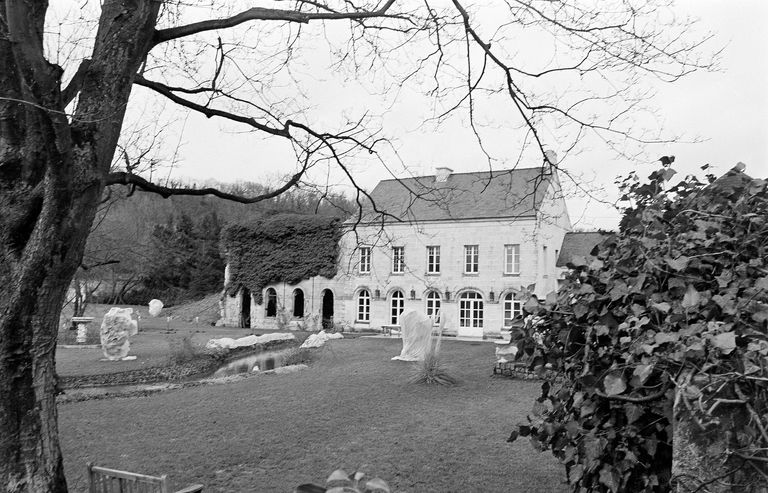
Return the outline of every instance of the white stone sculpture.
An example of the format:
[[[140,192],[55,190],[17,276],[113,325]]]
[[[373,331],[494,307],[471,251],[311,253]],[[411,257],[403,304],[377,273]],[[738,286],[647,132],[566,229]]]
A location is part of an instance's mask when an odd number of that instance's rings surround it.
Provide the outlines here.
[[[153,299],[148,303],[149,311],[149,315],[153,317],[157,317],[161,312],[164,305],[161,301],[157,299]]]
[[[419,361],[423,360],[430,347],[433,327],[432,319],[421,313],[411,310],[400,315],[400,321],[403,343],[403,347],[400,355],[392,358],[392,360],[411,361]]]
[[[205,347],[208,349],[230,349],[242,347],[247,347],[274,341],[292,340],[295,339],[294,335],[289,333],[270,333],[259,336],[251,335],[236,339],[228,338],[211,339],[207,342]]]
[[[106,358],[111,361],[115,361],[123,359],[134,359],[136,358],[127,356],[130,348],[129,338],[138,332],[138,323],[130,317],[134,309],[113,307],[107,313],[103,319],[101,327],[101,341],[103,353]]]
[[[316,334],[311,334],[304,342],[299,348],[309,348],[320,347],[324,345],[328,340],[335,339],[342,339],[343,335],[340,333],[331,333],[329,334],[322,330]]]

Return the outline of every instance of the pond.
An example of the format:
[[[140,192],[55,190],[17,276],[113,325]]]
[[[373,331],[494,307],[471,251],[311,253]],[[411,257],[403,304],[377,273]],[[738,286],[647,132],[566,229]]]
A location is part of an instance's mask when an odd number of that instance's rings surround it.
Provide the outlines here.
[[[177,383],[168,382],[142,383],[119,385],[104,385],[66,389],[67,400],[84,400],[90,398],[125,396],[135,394],[147,394],[180,387],[187,383],[250,373],[256,371],[267,371],[292,364],[291,359],[297,352],[297,348],[287,348],[287,349],[267,351],[240,357],[224,364],[212,374],[202,377],[198,375]]]
[[[218,378],[256,371],[265,371],[270,370],[290,364],[290,357],[297,353],[295,347],[286,349],[270,351],[244,356],[231,361],[227,363],[213,373],[209,378]]]

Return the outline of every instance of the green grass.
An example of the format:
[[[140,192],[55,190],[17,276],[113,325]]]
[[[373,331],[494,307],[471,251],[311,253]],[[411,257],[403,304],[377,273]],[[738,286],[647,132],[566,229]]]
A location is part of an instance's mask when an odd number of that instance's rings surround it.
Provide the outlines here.
[[[524,419],[539,391],[540,383],[489,377],[493,362],[493,345],[444,341],[440,354],[449,371],[462,382],[456,387],[411,385],[407,382],[414,365],[389,359],[400,352],[400,340],[360,339],[333,341],[323,349],[309,368],[297,373],[271,376],[263,375],[226,385],[204,386],[166,392],[149,397],[89,401],[59,405],[59,425],[70,491],[84,491],[85,462],[150,474],[167,474],[177,488],[190,483],[204,483],[206,492],[287,492],[307,481],[321,484],[334,469],[359,470],[386,480],[398,492],[538,492],[563,491],[564,469],[547,453],[537,453],[524,439],[508,445],[505,440],[516,423]]]

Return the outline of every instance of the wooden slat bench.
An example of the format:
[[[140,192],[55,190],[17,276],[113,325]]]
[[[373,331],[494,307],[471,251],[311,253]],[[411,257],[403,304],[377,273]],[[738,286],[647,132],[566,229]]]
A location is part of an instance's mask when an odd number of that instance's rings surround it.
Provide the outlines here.
[[[158,477],[133,473],[124,471],[95,466],[91,463],[87,463],[89,487],[89,493],[169,493],[167,483],[167,476],[165,475]],[[174,492],[176,493],[198,493],[203,491],[203,485],[195,484]]]

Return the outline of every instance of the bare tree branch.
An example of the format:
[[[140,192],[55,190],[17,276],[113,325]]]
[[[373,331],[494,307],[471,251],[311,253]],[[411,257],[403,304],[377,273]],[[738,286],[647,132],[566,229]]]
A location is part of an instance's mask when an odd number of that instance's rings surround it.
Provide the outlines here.
[[[150,182],[141,176],[124,172],[113,172],[106,176],[106,186],[119,185],[126,185],[135,187],[143,191],[155,193],[165,198],[176,195],[197,196],[211,195],[220,198],[234,202],[249,204],[255,203],[270,199],[278,196],[297,185],[307,169],[303,167],[300,171],[295,174],[280,187],[272,191],[252,197],[246,197],[221,191],[221,190],[211,187],[201,188],[178,188],[161,186]]]
[[[386,13],[395,1],[388,0],[382,7],[374,11],[363,11],[341,12],[330,11],[310,13],[306,12],[256,7],[247,10],[227,18],[207,20],[173,28],[164,29],[156,31],[153,41],[153,45],[207,31],[230,28],[249,21],[282,21],[300,23],[307,23],[314,20],[359,20],[367,18],[380,18],[385,17],[402,18],[396,15],[391,16]]]

